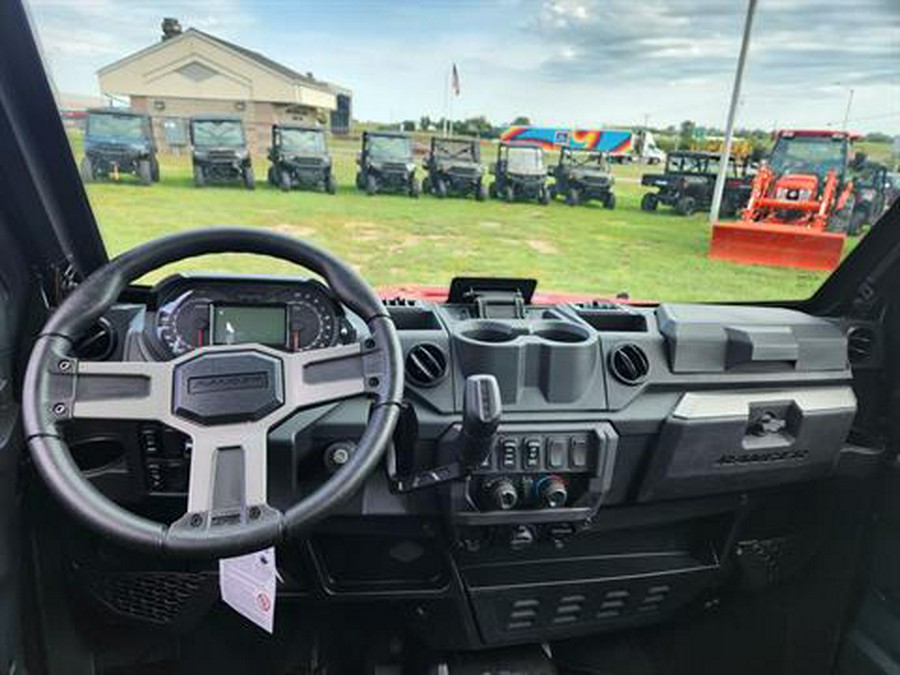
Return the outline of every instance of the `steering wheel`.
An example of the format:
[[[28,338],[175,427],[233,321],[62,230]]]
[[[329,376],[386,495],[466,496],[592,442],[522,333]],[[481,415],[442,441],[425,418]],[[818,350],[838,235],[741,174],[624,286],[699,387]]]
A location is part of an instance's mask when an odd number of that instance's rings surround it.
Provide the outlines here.
[[[270,546],[322,519],[354,494],[379,464],[398,419],[404,368],[395,326],[378,297],[354,270],[328,253],[296,239],[255,229],[217,228],[190,231],[152,241],[112,259],[78,286],[53,313],[33,346],[24,380],[23,417],[31,456],[46,484],[68,511],[97,532],[121,544],[163,554],[214,557],[239,554]],[[339,299],[366,322],[371,335],[358,343],[289,354],[258,344],[201,347],[166,362],[81,362],[74,354],[74,343],[116,300],[128,284],[163,265],[199,255],[226,252],[263,254],[298,264],[322,276]],[[60,422],[77,418],[157,421],[187,434],[192,442],[186,513],[170,526],[135,514],[107,499],[81,473],[59,428]],[[372,399],[368,423],[350,459],[317,489],[284,512],[267,504],[267,432],[298,409],[364,395]]]

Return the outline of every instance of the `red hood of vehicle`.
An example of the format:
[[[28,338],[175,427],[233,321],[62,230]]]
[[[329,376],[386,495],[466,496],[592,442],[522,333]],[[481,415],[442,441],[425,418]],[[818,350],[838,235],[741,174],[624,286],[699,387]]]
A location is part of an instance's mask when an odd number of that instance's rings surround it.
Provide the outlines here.
[[[594,294],[554,292],[535,292],[531,303],[539,305],[547,305],[597,301],[602,302],[612,302],[637,306],[654,306],[659,304],[655,301],[635,300],[625,297],[601,296]],[[447,300],[449,289],[445,287],[417,285],[402,285],[400,286],[381,287],[377,289],[379,297],[383,300],[395,298],[413,299],[441,304]]]

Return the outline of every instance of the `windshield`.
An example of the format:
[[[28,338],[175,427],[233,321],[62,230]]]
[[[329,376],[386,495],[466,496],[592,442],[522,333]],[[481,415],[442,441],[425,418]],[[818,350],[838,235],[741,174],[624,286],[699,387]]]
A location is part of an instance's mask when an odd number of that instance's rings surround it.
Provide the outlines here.
[[[222,121],[216,120],[194,120],[192,124],[192,136],[193,144],[197,147],[226,146],[233,147],[240,147],[245,144],[244,133],[242,125],[239,121],[226,120]]]
[[[105,138],[132,141],[140,141],[145,139],[144,127],[142,118],[134,115],[120,115],[105,113],[89,114],[87,125],[87,136],[95,138]]]
[[[846,164],[846,140],[840,137],[835,138],[830,135],[823,136],[781,136],[776,143],[771,155],[770,164],[777,173],[799,173],[804,172],[815,173],[823,177],[829,170],[843,171]]]
[[[529,173],[537,172],[543,169],[543,160],[541,148],[511,147],[507,151],[507,162],[508,170],[512,172]]]
[[[409,159],[412,153],[410,139],[402,137],[376,136],[368,136],[368,151],[373,160],[386,160],[405,161]]]
[[[325,153],[325,140],[324,133],[318,131],[297,129],[283,128],[281,131],[281,144],[284,149],[288,151],[303,154],[319,155]]]
[[[610,299],[622,293],[636,300],[745,302],[810,298],[832,271],[720,258],[711,249],[719,224],[741,226],[754,237],[775,221],[815,230],[788,209],[746,214],[754,180],[772,175],[760,167],[821,176],[836,167],[840,196],[852,175],[847,159],[859,153],[893,173],[900,170],[900,99],[897,1],[867,0],[847,6],[810,0],[761,0],[756,4],[740,86],[734,89],[749,1],[530,0],[399,3],[360,0],[289,2],[219,0],[211,5],[174,0],[131,0],[125,8],[107,0],[23,0],[28,6],[68,138],[107,253],[112,257],[156,237],[221,223],[240,224],[301,238],[344,259],[377,289],[446,289],[453,277],[535,277],[541,290]],[[87,116],[112,104],[148,116],[155,142],[150,190],[105,157],[87,158],[86,133],[141,138],[138,118]],[[148,276],[153,282],[176,270],[298,275],[296,267],[252,256],[227,255],[183,262]],[[870,222],[848,233],[850,219],[829,205],[824,231],[840,233],[838,262],[870,234]],[[214,166],[195,171],[191,149],[200,148],[200,159],[216,148],[240,148],[244,167]],[[718,215],[710,213],[730,119],[732,152]],[[280,161],[307,153],[331,158],[323,164]],[[275,125],[281,128],[282,158],[271,152]],[[453,165],[476,160],[484,172]],[[610,176],[606,181],[588,180],[593,171]],[[760,198],[776,198],[774,184]],[[676,193],[686,183],[695,193]],[[853,141],[831,139],[846,132]],[[861,176],[859,189],[874,182]]]

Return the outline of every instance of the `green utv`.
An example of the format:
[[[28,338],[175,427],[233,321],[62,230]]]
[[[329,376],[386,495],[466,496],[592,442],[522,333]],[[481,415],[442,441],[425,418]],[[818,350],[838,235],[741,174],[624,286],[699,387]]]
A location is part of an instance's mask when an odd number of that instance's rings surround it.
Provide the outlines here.
[[[543,150],[539,145],[511,142],[501,142],[498,147],[497,159],[491,170],[495,178],[489,189],[490,196],[510,202],[521,200],[536,200],[543,205],[549,204],[550,193],[546,183],[548,173],[543,160]]]
[[[365,131],[362,136],[362,147],[357,160],[359,167],[356,177],[356,187],[370,195],[385,192],[404,193],[413,198],[418,198],[420,194],[420,185],[415,176],[416,166],[414,162],[412,139],[408,135],[396,132],[375,132]]]
[[[487,186],[484,180],[485,169],[480,159],[480,141],[476,139],[465,139],[432,137],[429,154],[424,165],[427,175],[422,182],[422,191],[439,197],[456,196],[464,197],[472,195],[479,201],[484,201],[488,195]]]
[[[211,183],[240,182],[249,190],[255,189],[255,178],[242,122],[239,117],[216,115],[194,116],[190,122],[190,135],[192,147],[192,158],[194,183],[199,188]]]
[[[156,150],[149,116],[128,110],[110,108],[106,109],[93,109],[88,111],[84,142],[85,154],[80,163],[80,173],[84,183],[103,178],[119,178],[122,173],[133,174],[144,186],[159,181],[159,166],[156,156]]]
[[[605,154],[600,152],[562,147],[558,161],[553,170],[555,182],[550,188],[551,197],[562,196],[568,205],[575,206],[594,199],[599,200],[606,209],[614,209],[616,201],[613,189],[615,181]]]
[[[272,127],[271,145],[268,157],[271,163],[268,172],[268,183],[285,191],[295,188],[319,190],[332,194],[336,193],[336,183],[333,172],[332,161],[327,146],[324,129],[317,127],[283,124],[277,124]]]

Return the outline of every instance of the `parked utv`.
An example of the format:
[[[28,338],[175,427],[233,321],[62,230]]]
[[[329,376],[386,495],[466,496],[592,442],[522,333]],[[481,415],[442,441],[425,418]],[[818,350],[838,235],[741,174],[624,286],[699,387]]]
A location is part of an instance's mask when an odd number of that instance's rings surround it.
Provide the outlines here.
[[[847,231],[848,235],[855,236],[861,233],[864,225],[875,223],[889,206],[888,195],[889,182],[887,167],[879,163],[868,161],[862,156],[861,161],[851,164],[854,194],[854,204]]]
[[[422,191],[442,198],[448,196],[464,196],[473,195],[479,202],[487,198],[487,186],[484,182],[484,168],[480,160],[480,143],[478,139],[459,139],[432,137],[429,154],[426,160],[424,167],[428,174],[422,181]]]
[[[272,127],[272,142],[268,157],[271,163],[268,172],[268,183],[289,192],[294,187],[321,190],[333,195],[337,189],[333,173],[332,160],[327,148],[324,130],[317,127],[277,124]]]
[[[509,202],[520,200],[536,200],[546,206],[550,200],[550,192],[546,185],[547,173],[543,160],[543,150],[539,145],[510,142],[501,142],[498,147],[497,159],[491,170],[496,177],[490,188],[490,197],[501,198]]]
[[[601,201],[605,208],[614,210],[616,201],[613,189],[615,181],[604,153],[590,150],[585,150],[563,147],[560,152],[558,162],[552,171],[556,181],[549,189],[552,198],[560,194],[571,207],[594,199]]]
[[[706,211],[711,207],[715,184],[719,168],[720,157],[717,153],[693,151],[674,151],[668,154],[664,174],[644,174],[641,182],[644,186],[657,188],[658,192],[644,194],[640,208],[645,211],[654,211],[660,203],[673,207],[678,214],[687,216],[697,211]],[[748,175],[748,164],[730,158],[728,175],[725,185],[720,213],[730,218],[746,205],[750,195],[752,177]]]
[[[393,132],[367,132],[363,132],[361,152],[357,160],[359,167],[356,177],[357,188],[371,195],[381,192],[405,193],[414,198],[418,198],[420,194],[420,185],[415,176],[416,165],[414,164],[412,139],[405,134]]]
[[[190,122],[190,133],[194,180],[196,187],[202,187],[210,183],[241,182],[249,190],[255,189],[255,179],[242,122],[238,117],[208,115],[193,117]]]
[[[109,108],[105,109],[93,109],[88,111],[84,142],[85,153],[80,165],[80,171],[83,181],[88,182],[101,178],[113,177],[117,180],[122,173],[134,174],[144,186],[159,180],[159,166],[156,155],[156,149],[152,134],[150,119],[147,115],[126,110]]]

